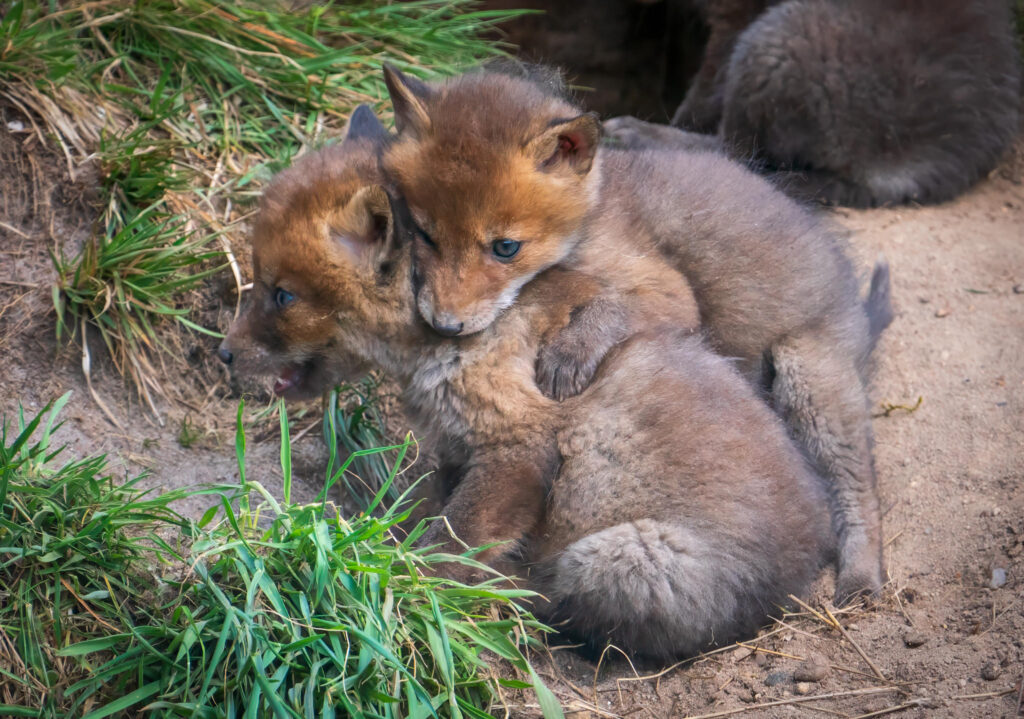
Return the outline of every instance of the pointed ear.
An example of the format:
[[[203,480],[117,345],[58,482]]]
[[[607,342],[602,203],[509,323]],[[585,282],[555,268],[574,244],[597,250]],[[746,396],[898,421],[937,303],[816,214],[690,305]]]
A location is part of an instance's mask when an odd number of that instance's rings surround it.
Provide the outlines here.
[[[392,248],[392,218],[388,196],[381,186],[374,185],[362,188],[352,197],[346,205],[335,212],[329,221],[329,231],[331,239],[345,250],[350,256],[359,260],[372,261],[376,264],[384,261]]]
[[[581,176],[586,175],[591,169],[601,136],[602,129],[596,113],[586,113],[575,118],[553,124],[527,144],[527,152],[535,157],[539,169],[546,171],[567,168]]]
[[[421,135],[430,129],[430,120],[425,104],[433,92],[427,85],[416,79],[402,73],[393,66],[385,63],[384,68],[385,81],[394,109],[396,129],[400,133],[408,132],[417,135]]]
[[[388,137],[388,132],[367,104],[360,104],[353,112],[349,119],[345,132],[345,142],[349,142],[361,140],[368,140],[375,143],[384,142]]]

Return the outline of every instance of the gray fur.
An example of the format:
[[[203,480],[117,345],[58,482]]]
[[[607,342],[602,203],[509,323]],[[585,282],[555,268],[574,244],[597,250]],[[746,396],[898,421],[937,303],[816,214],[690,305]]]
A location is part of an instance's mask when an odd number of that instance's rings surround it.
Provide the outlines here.
[[[889,265],[884,259],[879,259],[872,274],[867,300],[865,302],[865,311],[869,319],[869,332],[871,340],[870,351],[874,349],[882,333],[894,319],[894,312],[892,307],[890,274]]]
[[[881,533],[867,393],[870,355],[878,335],[891,318],[887,266],[878,266],[867,305],[860,300],[857,280],[841,239],[818,218],[749,171],[714,152],[680,152],[666,150],[602,151],[600,167],[604,183],[591,239],[580,247],[592,267],[598,261],[593,255],[621,245],[622,232],[649,239],[692,286],[700,311],[701,322],[717,352],[737,359],[739,369],[755,386],[774,371],[770,400],[813,459],[820,473],[828,478],[833,522],[840,539],[837,596],[841,601],[861,592],[877,592],[882,585]],[[773,366],[763,366],[767,355]]]
[[[788,0],[768,8],[735,39],[727,66],[717,75],[713,93],[721,99],[721,135],[739,158],[757,158],[767,170],[780,173],[781,185],[795,195],[834,204],[870,206],[911,202],[934,203],[953,199],[987,174],[996,164],[1019,128],[1020,64],[1006,0]],[[675,124],[690,127],[681,111]],[[737,4],[737,0],[721,0],[708,5]],[[748,0],[749,9],[764,4]]]
[[[610,349],[627,338],[633,330],[627,313],[620,303],[599,297],[584,305],[574,308],[569,325],[558,334],[556,341],[551,341],[542,346],[538,354],[536,374],[536,384],[546,396],[561,400],[579,394],[590,382],[600,362]]]
[[[610,355],[587,393],[563,403],[570,418],[558,436],[562,465],[548,500],[548,511],[531,569],[532,586],[549,600],[537,610],[562,631],[601,647],[606,641],[659,659],[692,654],[747,636],[812,580],[832,543],[829,525],[820,509],[823,502],[821,480],[807,469],[799,452],[786,441],[784,428],[726,361],[707,352],[698,338],[663,330],[633,338]],[[664,412],[674,406],[686,414]]]
[[[698,71],[691,81],[684,99],[675,112],[671,124],[678,127],[700,133],[715,133],[721,120],[724,88],[730,57],[737,38],[747,26],[757,18],[768,5],[775,4],[779,0],[692,0],[711,30]]]
[[[725,152],[725,148],[720,139],[713,135],[685,131],[674,127],[642,121],[637,118],[629,116],[620,116],[602,122],[606,132],[606,141],[610,146],[633,150],[642,149],[655,149],[670,146],[681,150]]]

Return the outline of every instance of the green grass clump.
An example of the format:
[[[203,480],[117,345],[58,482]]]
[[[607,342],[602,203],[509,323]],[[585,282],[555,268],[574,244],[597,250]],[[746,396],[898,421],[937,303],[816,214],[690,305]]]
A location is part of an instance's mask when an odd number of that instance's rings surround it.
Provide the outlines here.
[[[188,230],[184,218],[169,213],[160,205],[153,205],[136,215],[110,217],[106,231],[91,238],[73,263],[54,257],[59,279],[52,290],[57,316],[57,336],[81,330],[84,343],[88,327],[93,327],[102,339],[117,369],[132,378],[140,392],[152,407],[152,391],[159,392],[160,386],[149,359],[149,350],[161,345],[154,324],[161,317],[174,318],[191,329],[206,333],[211,333],[188,319],[186,308],[176,306],[174,298],[186,290],[194,288],[206,277],[219,270],[219,266],[203,269],[200,265],[220,258],[221,254],[206,250],[207,242]]]
[[[65,692],[70,684],[88,674],[88,666],[60,656],[62,647],[122,630],[131,619],[125,607],[151,603],[146,595],[152,585],[145,565],[177,555],[158,534],[159,530],[185,531],[189,524],[170,507],[170,503],[185,496],[183,492],[147,493],[138,488],[139,477],[119,485],[108,472],[103,455],[56,464],[61,451],[50,447],[56,417],[71,393],[57,400],[44,424],[46,409],[28,422],[20,412],[12,427],[5,420],[0,431],[0,673],[0,703],[5,696],[17,700],[20,707],[0,706],[0,716],[60,716],[59,708],[71,704]]]
[[[287,0],[114,0],[60,3],[17,0],[0,16],[0,96],[26,113],[65,154],[72,177],[85,158],[94,159],[101,173],[100,220],[84,249],[60,248],[53,254],[58,276],[55,293],[59,327],[77,331],[83,320],[100,333],[119,367],[146,396],[159,385],[146,354],[156,346],[150,326],[163,317],[186,320],[186,310],[173,301],[202,280],[195,270],[210,265],[210,242],[221,234],[230,235],[254,195],[253,182],[286,165],[295,153],[338,133],[354,106],[367,101],[381,107],[385,94],[380,67],[388,61],[417,73],[448,74],[501,52],[482,32],[520,13],[513,11],[478,11],[471,0],[360,1],[296,4]],[[140,288],[140,268],[144,264],[160,278]],[[229,241],[217,248],[230,255]]]
[[[392,441],[380,405],[380,377],[371,376],[359,382],[335,388],[329,395],[324,411],[323,432],[331,456],[337,456],[339,448],[353,458],[350,469],[340,474],[347,493],[362,508],[369,506],[381,489],[386,486],[386,500],[390,503],[397,501],[400,493],[391,480],[393,457],[387,453],[365,451],[388,444]],[[328,466],[328,475],[333,474],[333,468]]]
[[[39,442],[29,444],[46,411],[27,423],[19,416],[17,436],[9,443],[5,425],[0,478],[0,637],[0,681],[18,703],[0,707],[0,715],[55,717],[153,716],[230,717],[489,717],[499,684],[535,690],[546,717],[562,716],[556,700],[536,676],[522,651],[529,632],[540,627],[515,604],[525,593],[490,582],[470,588],[423,574],[439,561],[473,561],[413,547],[422,527],[400,541],[392,533],[406,512],[382,506],[386,484],[366,512],[347,518],[325,500],[309,506],[290,503],[291,463],[287,417],[282,413],[283,502],[277,502],[261,483],[247,479],[240,406],[236,444],[241,484],[204,491],[220,500],[196,523],[184,521],[168,504],[183,492],[145,495],[133,481],[119,488],[107,474],[102,456],[52,468],[57,452],[48,449],[57,406],[50,414]],[[526,681],[498,679],[482,657],[488,651],[517,667]],[[390,477],[392,481],[408,444],[390,448],[399,454]],[[348,471],[353,457],[339,465],[337,472]]]

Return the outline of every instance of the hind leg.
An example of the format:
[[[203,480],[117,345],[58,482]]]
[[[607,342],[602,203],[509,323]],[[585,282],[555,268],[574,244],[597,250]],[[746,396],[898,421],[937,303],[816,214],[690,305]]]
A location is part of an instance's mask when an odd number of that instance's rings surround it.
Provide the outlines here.
[[[794,436],[806,449],[826,480],[833,520],[839,541],[838,573],[836,592],[837,601],[844,602],[864,593],[878,593],[883,581],[881,524],[872,451],[872,436],[865,388],[856,364],[856,352],[843,352],[832,339],[821,336],[803,336],[771,348],[775,374],[771,400]]]

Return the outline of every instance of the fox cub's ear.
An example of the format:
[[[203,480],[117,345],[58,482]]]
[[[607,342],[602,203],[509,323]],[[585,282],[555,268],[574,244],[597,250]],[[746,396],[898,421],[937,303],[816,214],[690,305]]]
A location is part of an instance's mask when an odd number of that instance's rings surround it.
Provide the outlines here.
[[[353,112],[346,127],[344,141],[348,142],[362,140],[368,140],[375,143],[384,141],[388,139],[388,132],[367,104],[360,104]]]
[[[602,129],[596,113],[586,113],[570,120],[562,121],[552,125],[527,144],[527,152],[536,158],[539,168],[546,171],[563,168],[567,168],[579,175],[586,175],[591,169],[601,135]]]
[[[425,84],[418,80],[402,73],[390,64],[384,64],[384,73],[386,85],[393,104],[396,128],[399,133],[411,133],[415,135],[421,135],[430,129],[430,119],[425,106],[433,91]]]
[[[332,240],[342,247],[356,261],[370,261],[376,263],[385,261],[391,250],[392,218],[388,197],[384,189],[379,186],[369,186],[359,190],[344,207],[335,212],[329,222],[329,230]]]

